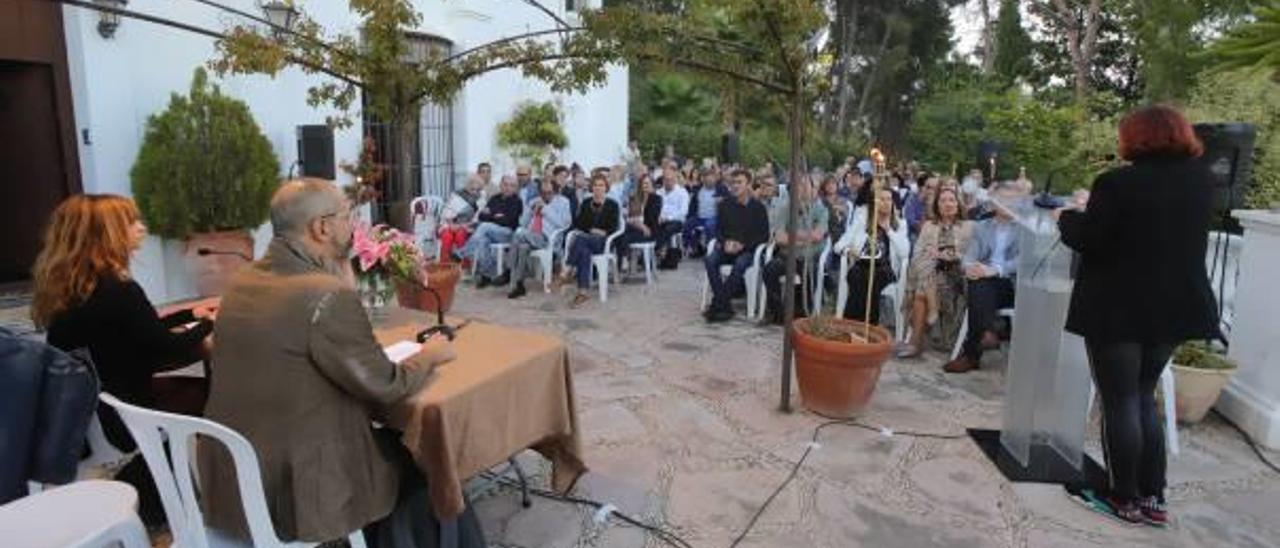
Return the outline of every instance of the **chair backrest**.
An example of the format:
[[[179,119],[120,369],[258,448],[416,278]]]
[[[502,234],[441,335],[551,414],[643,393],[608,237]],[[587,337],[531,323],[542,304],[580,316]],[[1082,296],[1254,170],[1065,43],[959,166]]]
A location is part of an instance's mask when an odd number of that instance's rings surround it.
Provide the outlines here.
[[[229,450],[234,464],[243,510],[250,530],[252,545],[256,547],[283,546],[276,534],[266,505],[258,460],[250,443],[237,432],[209,420],[151,410],[125,403],[104,391],[100,396],[101,400],[115,409],[134,438],[151,472],[177,545],[187,548],[209,548],[209,537],[193,484],[193,476],[199,472],[190,452],[197,435],[220,442]]]
[[[1243,238],[1238,235],[1214,231],[1209,234],[1208,245],[1205,259],[1211,286],[1221,310],[1221,321],[1224,333],[1229,335],[1234,313],[1234,300],[1239,269],[1239,263],[1243,245]]]

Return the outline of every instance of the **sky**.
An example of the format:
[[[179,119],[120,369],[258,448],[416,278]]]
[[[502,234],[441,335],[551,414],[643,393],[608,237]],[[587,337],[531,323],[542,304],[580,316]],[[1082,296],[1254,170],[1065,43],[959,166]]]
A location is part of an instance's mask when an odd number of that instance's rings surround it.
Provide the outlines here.
[[[955,51],[965,56],[971,56],[978,47],[981,36],[982,20],[978,2],[969,1],[956,7],[951,10],[951,19],[954,27]]]

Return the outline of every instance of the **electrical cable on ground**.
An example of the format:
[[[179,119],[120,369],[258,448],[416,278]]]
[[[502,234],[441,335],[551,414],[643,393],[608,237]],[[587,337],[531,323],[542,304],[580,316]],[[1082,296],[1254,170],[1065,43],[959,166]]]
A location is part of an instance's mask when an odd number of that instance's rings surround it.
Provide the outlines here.
[[[817,425],[814,429],[811,439],[800,459],[795,463],[788,475],[755,512],[746,526],[731,543],[730,548],[736,548],[754,527],[758,520],[781,492],[791,483],[813,450],[819,447],[817,440],[822,430],[828,427],[837,425],[854,427],[877,433],[885,437],[899,436],[945,440],[966,438],[966,434],[943,434],[907,431],[896,431],[883,427],[879,427],[849,419],[832,419]],[[646,531],[665,543],[678,548],[693,548],[690,544],[675,534],[659,527],[646,523],[610,508],[610,514],[631,525]],[[529,486],[528,493],[542,498],[586,506],[599,510],[606,507],[605,503],[569,495],[563,495]],[[518,489],[522,486],[501,474],[482,471],[481,476],[504,486]]]
[[[673,533],[656,526],[650,525],[615,510],[611,510],[610,514],[631,525],[646,531],[667,544],[679,548],[693,548],[690,544]],[[550,491],[529,487],[529,493],[546,499],[587,506],[597,510],[606,507],[604,503],[569,495],[561,495]],[[512,481],[504,476],[486,472],[482,472],[481,476],[508,487],[521,488],[520,484]]]
[[[967,438],[966,434],[942,434],[905,431],[896,432],[884,427],[878,427],[860,422],[852,419],[832,419],[818,425],[814,429],[811,440],[804,452],[783,481],[769,496],[751,518],[746,526],[731,543],[730,548],[736,548],[752,530],[758,520],[773,501],[793,480],[813,450],[819,447],[817,441],[822,430],[826,427],[836,425],[851,426],[878,433],[886,437],[900,436],[946,440]]]
[[[1250,447],[1259,459],[1263,463],[1276,473],[1280,473],[1280,468],[1268,458],[1253,438],[1236,423],[1224,414],[1216,409],[1213,409],[1215,414],[1239,433]]]

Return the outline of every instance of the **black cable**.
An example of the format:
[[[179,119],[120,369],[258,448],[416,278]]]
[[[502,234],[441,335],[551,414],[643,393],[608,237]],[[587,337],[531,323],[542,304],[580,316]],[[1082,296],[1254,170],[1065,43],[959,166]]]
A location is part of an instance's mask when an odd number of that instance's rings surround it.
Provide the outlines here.
[[[646,531],[668,544],[680,548],[693,548],[689,543],[676,535],[659,527],[648,524],[615,510],[610,514],[631,525]],[[588,506],[597,510],[604,507],[604,503],[569,495],[564,495],[532,487],[528,487],[529,493],[546,499]],[[481,476],[508,487],[521,488],[521,485],[503,476],[487,472],[482,472]]]
[[[729,548],[736,548],[750,532],[758,520],[773,501],[789,484],[794,479],[802,465],[817,446],[818,436],[825,427],[836,425],[851,426],[878,433],[886,434],[890,436],[899,435],[909,437],[950,440],[968,437],[963,434],[942,434],[905,431],[899,432],[859,422],[853,419],[832,419],[816,426],[812,435],[811,442],[781,484],[775,489],[754,514],[744,528],[732,542]]]
[[[1260,460],[1274,472],[1280,473],[1280,468],[1265,455],[1262,450],[1249,434],[1243,430],[1240,426],[1220,411],[1214,408],[1213,411],[1221,419],[1237,431],[1243,438]]]

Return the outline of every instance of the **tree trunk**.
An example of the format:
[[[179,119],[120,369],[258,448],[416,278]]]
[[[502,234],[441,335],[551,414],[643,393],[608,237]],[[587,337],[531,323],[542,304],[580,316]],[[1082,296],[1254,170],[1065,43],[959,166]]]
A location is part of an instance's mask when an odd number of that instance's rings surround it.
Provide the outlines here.
[[[869,74],[863,85],[856,113],[857,118],[860,120],[865,116],[865,111],[872,88],[877,80],[880,66],[892,36],[892,21],[893,15],[885,16],[884,32]]]
[[[396,136],[396,183],[394,187],[393,200],[386,202],[386,222],[402,230],[409,230],[409,204],[413,198],[414,157],[415,133],[414,120],[406,119],[406,116],[395,116],[393,120],[393,130]]]
[[[723,163],[736,163],[739,153],[739,136],[740,122],[738,114],[738,99],[736,91],[725,91],[722,96],[722,126],[721,159]]]
[[[1074,76],[1075,97],[1077,104],[1083,104],[1091,91],[1090,74],[1091,63],[1096,52],[1096,46],[1101,19],[1100,14],[1101,0],[1090,0],[1081,19],[1077,18],[1073,6],[1068,5],[1067,0],[1052,0],[1055,13],[1065,28]]]
[[[798,215],[799,205],[796,189],[796,183],[807,169],[802,164],[804,160],[804,141],[805,109],[802,89],[798,80],[794,85],[794,95],[790,97],[791,105],[787,122],[790,139],[790,169],[791,193],[787,216],[787,242],[794,242],[796,237],[796,219]],[[785,251],[785,275],[782,290],[784,322],[784,337],[782,355],[782,370],[780,411],[791,412],[791,388],[793,341],[792,328],[795,315],[795,292],[792,284],[797,272],[795,259],[796,245],[787,245]]]
[[[854,47],[856,43],[857,17],[858,9],[849,1],[846,8],[848,12],[844,29],[844,41],[841,46],[839,86],[836,91],[838,99],[835,128],[837,135],[843,136],[847,134],[848,128],[848,106],[851,99],[853,66],[853,57]]]
[[[994,63],[996,55],[996,45],[994,37],[994,23],[990,11],[989,0],[981,0],[980,5],[983,20],[982,41],[983,60],[982,65],[982,72],[985,74],[991,74],[994,68]]]

